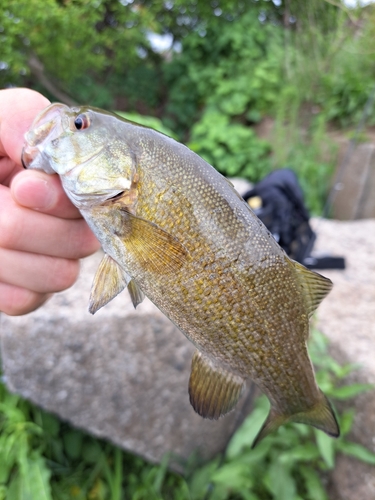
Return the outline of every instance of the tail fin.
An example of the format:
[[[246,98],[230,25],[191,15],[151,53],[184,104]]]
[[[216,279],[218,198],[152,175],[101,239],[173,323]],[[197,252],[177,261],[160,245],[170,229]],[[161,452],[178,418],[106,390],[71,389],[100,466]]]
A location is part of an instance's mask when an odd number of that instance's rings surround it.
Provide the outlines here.
[[[296,413],[292,415],[285,415],[281,414],[272,406],[267,418],[253,443],[253,448],[266,436],[275,430],[280,426],[288,422],[302,423],[310,425],[319,429],[325,432],[332,437],[339,437],[340,431],[338,423],[330,402],[325,395],[321,392],[321,397],[318,403],[304,412]]]
[[[282,425],[290,421],[290,417],[279,413],[273,406],[271,408],[266,420],[263,425],[255,439],[251,447],[254,448],[262,439]]]

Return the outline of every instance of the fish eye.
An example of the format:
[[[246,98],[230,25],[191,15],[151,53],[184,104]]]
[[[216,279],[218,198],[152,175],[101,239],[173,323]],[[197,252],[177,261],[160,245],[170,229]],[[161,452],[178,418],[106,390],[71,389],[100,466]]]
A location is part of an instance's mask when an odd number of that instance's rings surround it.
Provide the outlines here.
[[[74,121],[74,126],[76,130],[82,130],[88,128],[90,124],[90,121],[88,115],[84,114],[81,114],[77,116]]]

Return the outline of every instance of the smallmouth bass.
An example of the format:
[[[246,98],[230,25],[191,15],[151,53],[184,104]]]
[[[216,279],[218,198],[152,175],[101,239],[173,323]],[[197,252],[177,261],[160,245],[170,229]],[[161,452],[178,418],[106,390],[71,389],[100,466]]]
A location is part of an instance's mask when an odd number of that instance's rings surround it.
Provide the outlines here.
[[[22,160],[25,167],[39,169],[51,174],[57,173],[68,196],[77,207],[101,243],[105,254],[94,277],[89,304],[90,313],[94,313],[127,287],[135,307],[147,296],[169,318],[174,322],[197,349],[193,357],[189,386],[190,401],[195,411],[205,418],[216,419],[233,409],[242,394],[247,379],[253,380],[269,398],[271,405],[269,414],[254,444],[281,425],[289,421],[310,424],[337,438],[339,428],[330,404],[317,385],[306,345],[309,333],[309,318],[332,287],[331,281],[289,259],[264,226],[227,180],[205,161],[186,147],[167,136],[104,111],[88,107],[70,108],[61,104],[52,104],[37,116],[27,134]]]

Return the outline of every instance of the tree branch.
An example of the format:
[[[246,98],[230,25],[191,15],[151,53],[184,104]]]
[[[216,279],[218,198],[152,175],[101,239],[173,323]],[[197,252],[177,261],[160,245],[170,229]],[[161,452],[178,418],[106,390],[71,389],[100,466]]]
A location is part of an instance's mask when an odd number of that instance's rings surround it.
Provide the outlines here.
[[[77,102],[61,90],[45,75],[43,63],[39,60],[35,54],[32,54],[28,60],[28,65],[31,73],[38,81],[42,86],[52,94],[61,102],[69,106],[76,106]]]

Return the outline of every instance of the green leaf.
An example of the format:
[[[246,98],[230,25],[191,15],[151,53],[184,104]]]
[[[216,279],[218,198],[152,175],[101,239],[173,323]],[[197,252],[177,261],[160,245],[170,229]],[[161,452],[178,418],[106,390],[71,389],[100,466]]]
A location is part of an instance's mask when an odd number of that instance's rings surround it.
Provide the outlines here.
[[[30,458],[28,462],[27,473],[25,476],[25,482],[31,499],[46,500],[52,500],[50,485],[49,481],[51,473],[47,466],[46,466],[44,458],[35,452]]]
[[[312,461],[320,457],[318,447],[314,443],[310,442],[306,442],[306,443],[298,445],[294,447],[290,450],[283,452],[279,455],[279,459],[281,463],[291,465],[296,462],[307,461]]]
[[[316,438],[317,445],[319,449],[321,455],[328,468],[329,469],[333,469],[334,465],[335,451],[335,440],[331,437],[326,434],[322,431],[314,429]]]
[[[6,452],[5,448],[6,436],[2,435],[0,435],[0,484],[2,483],[6,483],[8,480],[10,471],[13,466],[13,461]]]
[[[311,467],[300,465],[299,471],[303,477],[305,482],[305,486],[307,491],[307,495],[306,500],[328,500],[327,494],[323,486],[320,478],[317,472]]]
[[[353,384],[330,390],[328,395],[337,399],[348,399],[358,395],[359,394],[374,389],[374,384],[362,384],[356,383],[358,384]]]
[[[60,429],[60,421],[54,416],[48,413],[44,412],[42,412],[41,417],[43,430],[55,438],[58,434]]]
[[[340,379],[344,378],[345,377],[354,371],[358,369],[362,365],[353,363],[348,363],[350,364],[343,365],[339,365],[333,369],[335,375]]]
[[[255,408],[246,419],[239,429],[235,433],[227,447],[226,456],[228,459],[232,459],[239,455],[245,447],[251,447],[255,438],[264,422],[267,416],[269,409],[269,403],[266,397],[264,396],[257,399]]]
[[[220,487],[229,489],[235,491],[239,491],[249,489],[253,486],[254,481],[249,472],[249,465],[239,462],[233,461],[222,466],[216,471],[211,475],[211,480]]]
[[[200,467],[194,472],[189,480],[189,489],[192,500],[197,500],[204,499],[207,493],[209,484],[210,484],[212,475],[218,467],[219,461],[219,457],[206,464],[202,467]]]
[[[270,466],[264,480],[266,485],[269,490],[273,495],[274,500],[292,500],[296,493],[296,484],[292,476],[289,468],[283,464],[278,460],[272,462]]]
[[[7,487],[3,485],[0,485],[0,500],[6,500],[7,491]]]
[[[13,474],[10,482],[8,488],[7,494],[7,498],[9,498],[9,500],[34,500],[24,493],[23,482],[22,478],[19,473],[14,473],[16,474]]]
[[[66,452],[68,457],[72,459],[78,459],[80,456],[82,451],[83,435],[81,431],[75,430],[69,430],[64,433],[63,436],[64,448]]]
[[[343,453],[347,455],[353,456],[359,460],[369,464],[375,465],[375,454],[363,446],[359,444],[351,442],[340,442],[338,445],[338,449]]]
[[[93,439],[92,439],[85,441],[82,448],[82,457],[84,461],[91,464],[93,463],[97,463],[102,455],[102,450],[100,445],[98,441]]]
[[[349,433],[352,427],[354,420],[355,413],[354,409],[351,409],[344,412],[343,413],[340,418],[340,426],[341,436],[344,436]]]

